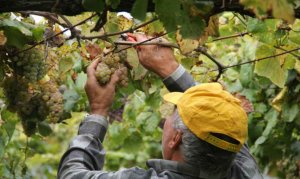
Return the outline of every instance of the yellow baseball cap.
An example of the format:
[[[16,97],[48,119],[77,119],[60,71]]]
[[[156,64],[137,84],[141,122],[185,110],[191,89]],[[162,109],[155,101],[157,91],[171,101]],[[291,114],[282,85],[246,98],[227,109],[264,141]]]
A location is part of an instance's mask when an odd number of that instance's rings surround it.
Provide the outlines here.
[[[201,139],[219,148],[233,152],[239,152],[247,137],[248,127],[247,115],[240,103],[240,100],[236,98],[226,91],[223,88],[219,83],[205,83],[192,87],[183,93],[178,92],[174,92],[164,95],[164,100],[177,105],[178,112],[184,123],[193,133]],[[211,134],[216,133],[222,134],[237,140],[239,144],[230,143]]]

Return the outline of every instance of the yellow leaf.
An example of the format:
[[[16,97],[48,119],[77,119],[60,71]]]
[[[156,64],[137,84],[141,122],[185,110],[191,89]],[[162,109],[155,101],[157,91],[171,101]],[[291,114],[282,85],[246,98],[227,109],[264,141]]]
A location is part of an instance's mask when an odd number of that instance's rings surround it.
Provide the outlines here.
[[[285,70],[281,67],[279,58],[274,57],[276,58],[272,57],[274,58],[270,58],[259,61],[255,64],[255,73],[261,76],[267,77],[268,78],[276,85],[282,88],[283,88],[286,80],[287,74]],[[256,55],[257,59],[275,55],[276,54],[276,50],[275,50],[271,47],[267,45],[261,45],[257,50]]]
[[[0,31],[0,46],[4,45],[5,44],[7,40],[6,36],[5,36],[3,31]]]
[[[286,88],[285,86],[276,97],[272,100],[272,104],[271,105],[279,112],[283,111],[282,110],[282,106],[281,108],[283,98],[284,98],[288,90],[287,86]]]
[[[187,54],[191,52],[199,46],[199,44],[198,40],[187,39],[183,39],[180,33],[179,32],[178,30],[176,33],[176,40],[182,54]]]
[[[209,21],[209,23],[207,27],[205,28],[204,32],[198,40],[187,39],[183,39],[178,30],[176,33],[176,40],[182,54],[187,54],[191,52],[198,47],[204,44],[207,40],[209,36],[217,36],[219,35],[218,26],[219,25],[218,16],[212,16]]]
[[[295,64],[295,69],[300,75],[300,61],[297,60]]]
[[[272,8],[273,16],[276,18],[284,19],[285,20],[291,24],[294,23],[295,19],[293,6],[286,1],[288,0],[273,0],[272,3]]]

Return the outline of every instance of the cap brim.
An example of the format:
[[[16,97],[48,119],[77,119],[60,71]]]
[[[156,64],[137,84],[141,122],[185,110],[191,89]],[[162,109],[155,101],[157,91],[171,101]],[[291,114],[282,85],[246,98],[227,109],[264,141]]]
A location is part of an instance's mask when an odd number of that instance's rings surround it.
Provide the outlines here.
[[[176,106],[179,100],[183,95],[183,93],[177,92],[171,92],[173,93],[169,93],[163,96],[163,98],[165,101],[175,104]]]

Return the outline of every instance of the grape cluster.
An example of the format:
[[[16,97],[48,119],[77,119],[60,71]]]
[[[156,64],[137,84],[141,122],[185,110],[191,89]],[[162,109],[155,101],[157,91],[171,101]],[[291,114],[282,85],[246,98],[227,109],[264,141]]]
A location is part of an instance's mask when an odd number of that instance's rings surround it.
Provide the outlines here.
[[[63,97],[58,88],[50,81],[43,84],[30,85],[27,81],[22,78],[14,76],[5,78],[3,83],[4,93],[7,99],[8,109],[13,112],[17,112],[17,113],[21,120],[24,132],[27,136],[30,136],[36,132],[38,123],[48,119],[50,123],[55,123],[59,121],[62,117],[64,112],[63,103]]]
[[[107,55],[102,57],[101,61],[98,65],[96,69],[96,74],[95,74],[97,79],[100,84],[100,85],[104,85],[108,83],[112,75],[118,68],[121,72],[119,84],[120,86],[124,87],[128,86],[128,70],[126,66],[122,63],[121,64],[121,59],[119,55],[120,54],[109,54]]]
[[[42,99],[45,103],[49,113],[48,112],[48,116],[49,122],[53,123],[57,123],[61,118],[64,112],[64,109],[63,96],[55,84],[52,84],[54,83],[50,81],[42,85],[41,86],[41,92]]]
[[[17,112],[22,122],[24,133],[28,136],[30,136],[36,132],[36,126],[38,121],[41,120],[41,121],[45,119],[43,115],[36,113],[36,111],[39,106],[36,100],[36,96],[27,83],[22,80],[14,76],[12,76],[5,79],[3,85],[4,89],[4,93],[7,99],[8,109],[9,110],[13,112]]]
[[[10,66],[16,73],[17,74],[23,76],[28,80],[32,82],[37,81],[43,78],[47,72],[47,65],[44,60],[43,57],[42,53],[37,49],[30,49],[32,50],[25,51],[18,54],[10,58],[11,61]]]

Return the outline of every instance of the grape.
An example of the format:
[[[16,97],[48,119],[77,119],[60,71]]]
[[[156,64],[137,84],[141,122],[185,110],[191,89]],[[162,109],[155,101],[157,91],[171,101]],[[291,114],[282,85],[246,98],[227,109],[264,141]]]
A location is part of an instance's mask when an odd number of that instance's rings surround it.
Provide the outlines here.
[[[110,79],[112,72],[108,66],[109,65],[107,65],[103,62],[102,62],[98,64],[96,70],[96,74],[95,74],[97,79],[100,84],[101,85],[105,85]]]
[[[9,63],[9,66],[13,69],[16,74],[23,76],[28,80],[32,82],[37,81],[43,78],[47,72],[47,64],[44,62],[42,53],[37,49],[30,49],[32,50],[25,51],[20,53],[15,56],[11,57],[11,59],[12,63]]]

